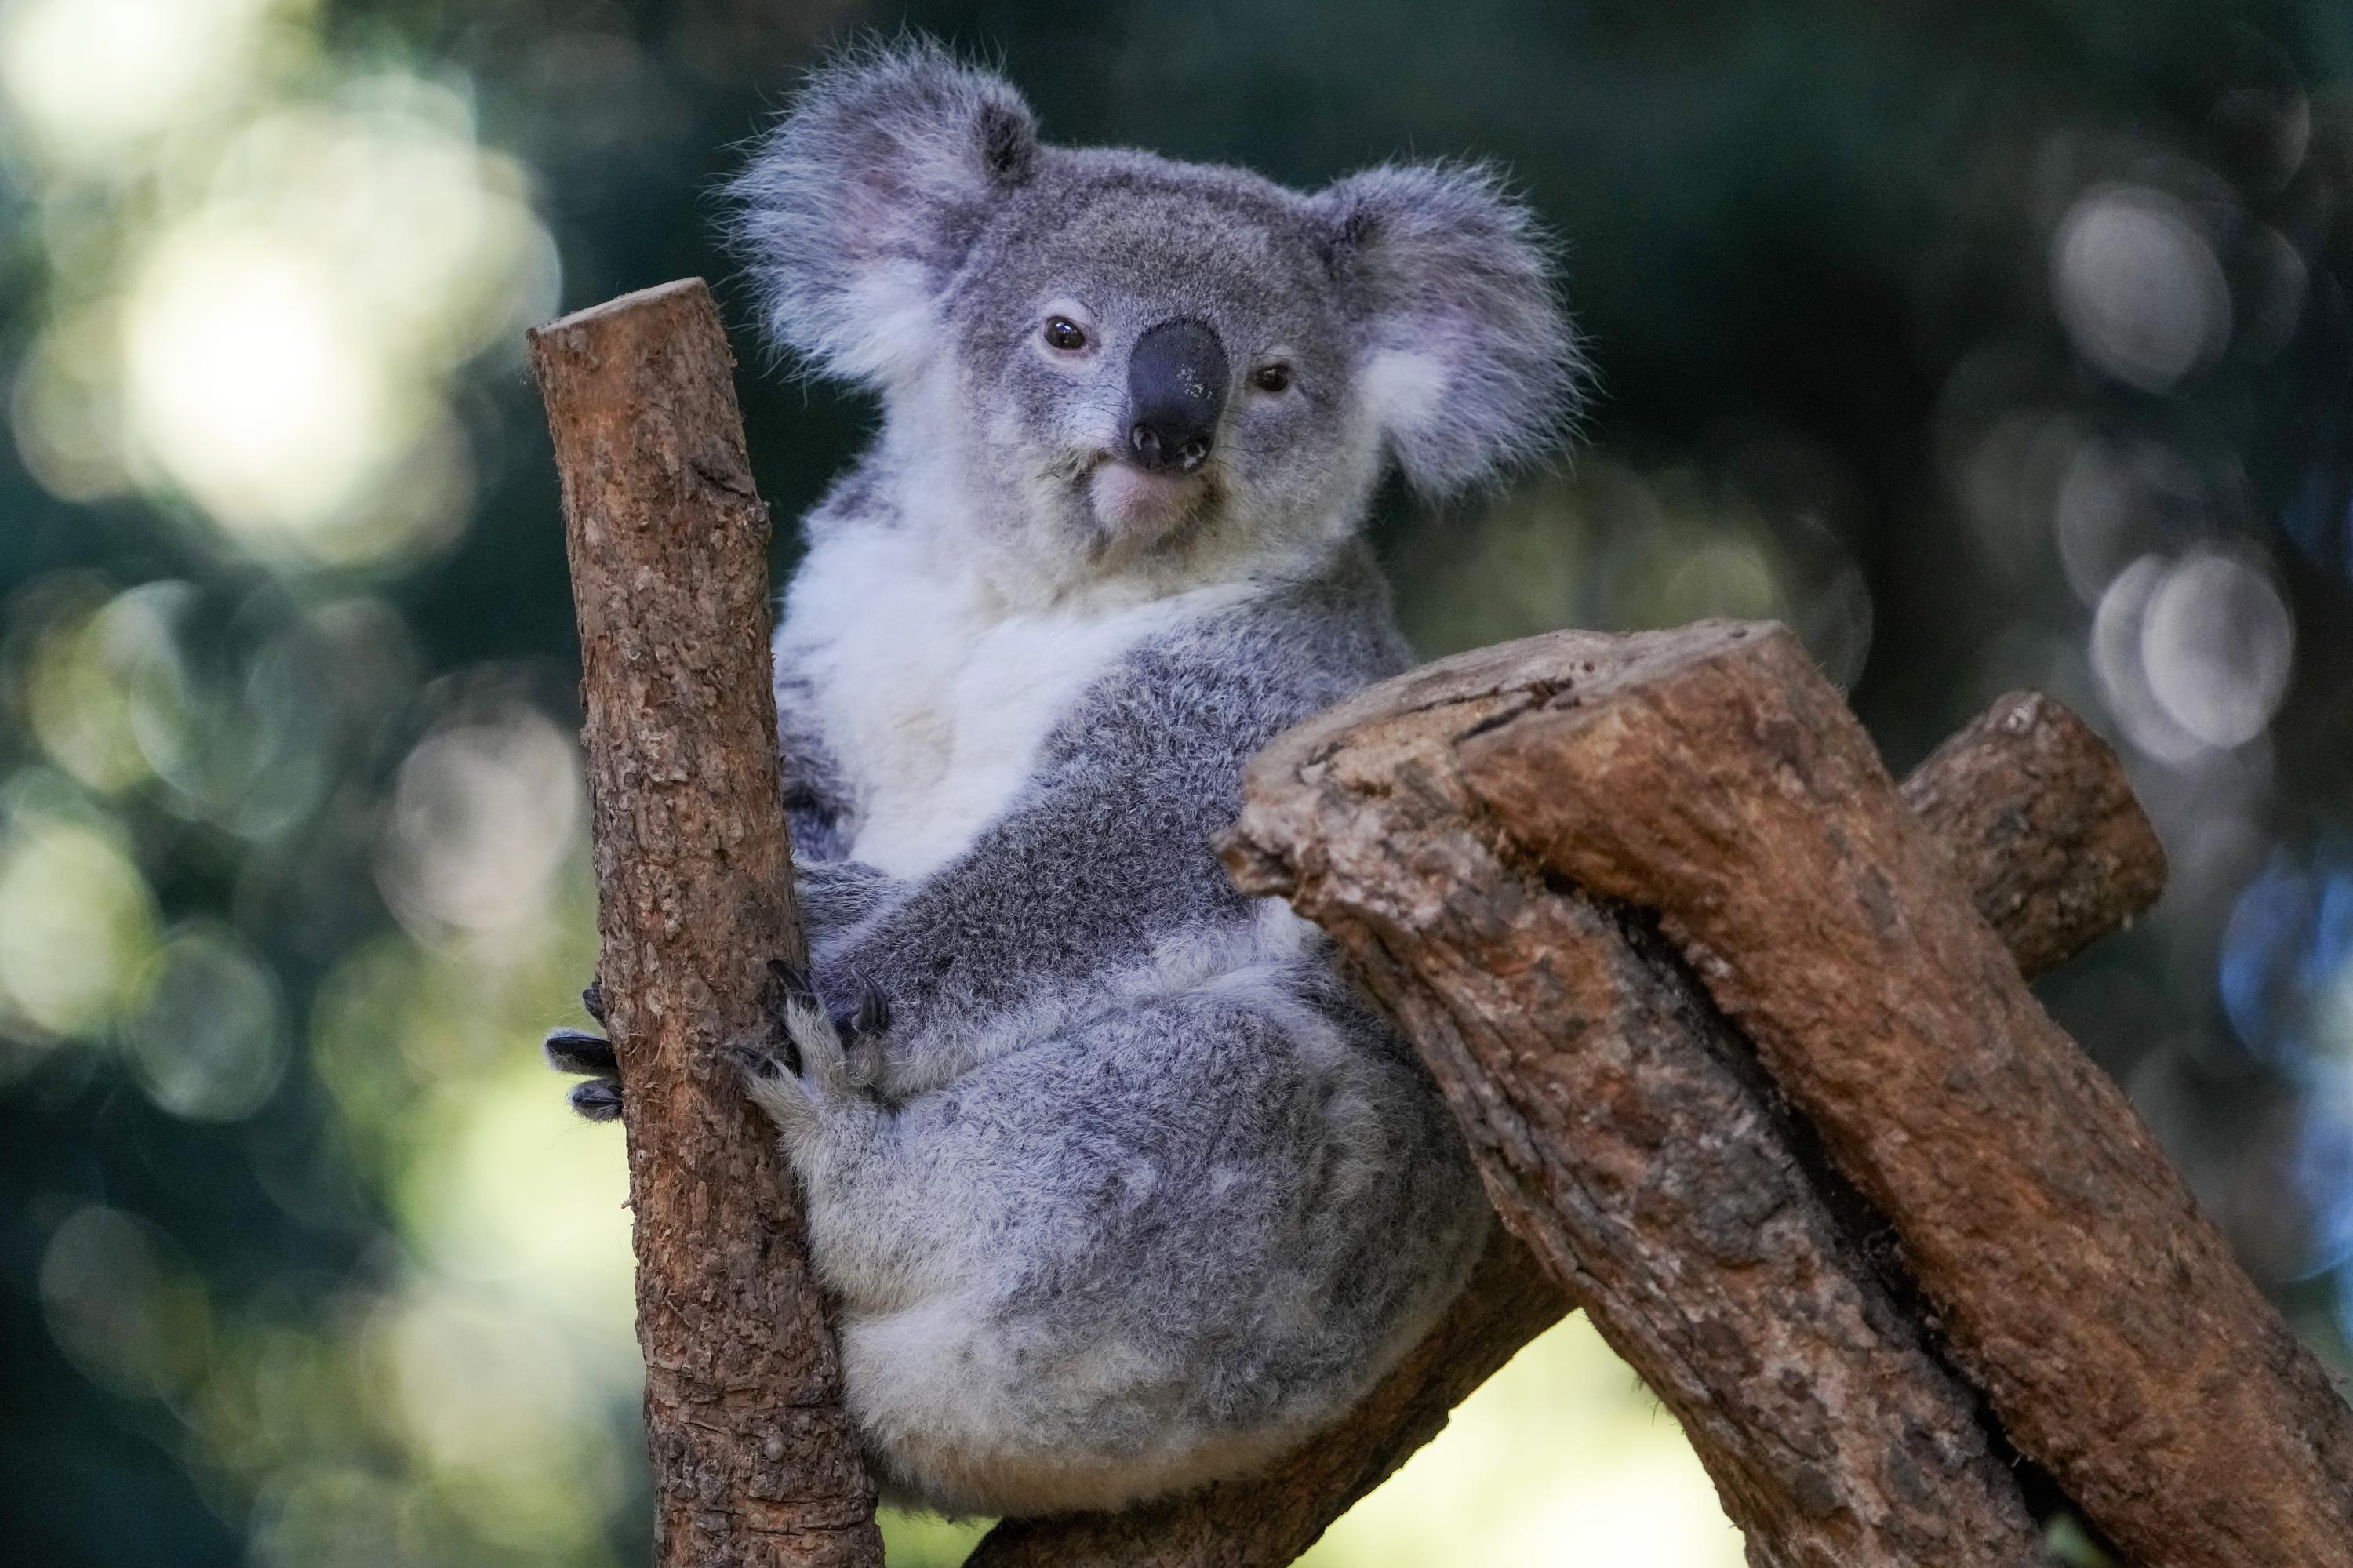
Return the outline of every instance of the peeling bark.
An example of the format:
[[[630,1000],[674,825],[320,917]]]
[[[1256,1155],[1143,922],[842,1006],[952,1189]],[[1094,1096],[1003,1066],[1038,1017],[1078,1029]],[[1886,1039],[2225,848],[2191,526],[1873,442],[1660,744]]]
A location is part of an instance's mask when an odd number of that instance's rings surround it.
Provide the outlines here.
[[[645,1416],[656,1481],[656,1563],[667,1568],[880,1568],[871,1487],[842,1403],[838,1355],[807,1261],[801,1202],[766,1126],[747,1106],[719,1051],[767,1028],[763,990],[768,959],[804,959],[777,772],[768,648],[768,518],[749,474],[726,342],[706,289],[691,280],[629,296],[540,328],[530,338],[562,480],[566,540],[583,651],[587,775],[599,902],[600,975],[620,1065],[638,1269],[638,1330],[647,1368]]]

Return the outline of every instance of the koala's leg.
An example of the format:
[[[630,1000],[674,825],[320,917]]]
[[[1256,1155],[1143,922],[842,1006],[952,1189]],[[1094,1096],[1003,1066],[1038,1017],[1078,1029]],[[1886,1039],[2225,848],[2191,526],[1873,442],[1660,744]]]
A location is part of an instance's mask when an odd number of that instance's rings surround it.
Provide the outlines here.
[[[891,1108],[808,1117],[793,1158],[808,1188],[813,1256],[840,1302],[849,1403],[893,1492],[955,1511],[997,1513],[1119,1506],[1259,1464],[1339,1412],[1419,1333],[1457,1287],[1483,1236],[1485,1204],[1454,1128],[1428,1081],[1394,1037],[1368,1036],[1276,991],[1274,980],[1213,984],[1111,1015],[991,1059],[948,1086]]]

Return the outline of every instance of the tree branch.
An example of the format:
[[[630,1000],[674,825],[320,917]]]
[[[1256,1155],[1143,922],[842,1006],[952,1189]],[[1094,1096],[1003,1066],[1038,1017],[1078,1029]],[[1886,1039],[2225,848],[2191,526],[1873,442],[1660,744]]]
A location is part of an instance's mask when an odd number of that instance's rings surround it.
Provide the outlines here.
[[[1840,696],[1785,630],[1719,623],[1629,640],[1568,692],[1462,744],[1460,761],[1472,793],[1527,861],[1583,887],[1651,908],[1845,1173],[1897,1230],[1907,1273],[1934,1307],[1956,1361],[1984,1391],[2011,1436],[2134,1561],[2149,1564],[2353,1564],[2353,1413],[2239,1267],[2120,1091],[2044,1014],[1951,874],[1959,858],[1927,839]]]
[[[656,1563],[669,1568],[881,1568],[872,1490],[842,1405],[838,1356],[807,1262],[800,1201],[768,1130],[738,1093],[719,1050],[768,1028],[763,997],[768,959],[804,959],[776,764],[768,645],[768,517],[749,476],[725,336],[703,283],[691,280],[621,299],[538,329],[530,338],[562,480],[567,547],[583,649],[587,769],[599,906],[601,980],[622,1073],[638,1272],[638,1330],[647,1367],[646,1423],[656,1478]]]
[[[1505,863],[1470,810],[1455,755],[1462,741],[1573,684],[1616,640],[1564,633],[1461,656],[1375,688],[1279,739],[1251,768],[1249,806],[1226,851],[1240,881],[1254,891],[1283,891],[1332,930],[1361,975],[1421,1044],[1475,1140],[1498,1208],[1543,1255],[1500,1232],[1466,1293],[1422,1344],[1350,1416],[1268,1473],[1133,1512],[1000,1525],[971,1560],[990,1568],[1135,1564],[1155,1568],[1260,1568],[1288,1562],[1443,1425],[1447,1412],[1577,1298],[1684,1423],[1761,1563],[1877,1561],[2027,1563],[2040,1556],[2014,1485],[1979,1433],[1973,1396],[1935,1357],[1912,1314],[1881,1282],[1852,1213],[1820,1196],[1810,1149],[1674,957],[1643,925]],[[1977,820],[1943,808],[1934,820],[2011,915],[2004,932],[2031,961],[2056,961],[2139,911],[2162,878],[2154,842],[2107,748],[2055,703],[2008,697],[1914,777],[1924,801],[1948,802],[1964,779],[1978,810],[2017,817],[2020,831],[1971,856]],[[2117,863],[2090,874],[2052,846],[2083,841],[2114,845]]]
[[[2037,692],[2007,694],[1920,765],[1901,785],[1903,799],[1951,863],[1953,875],[2028,976],[2054,967],[2114,924],[2156,902],[2166,879],[2166,857],[2111,750],[2063,705]]]

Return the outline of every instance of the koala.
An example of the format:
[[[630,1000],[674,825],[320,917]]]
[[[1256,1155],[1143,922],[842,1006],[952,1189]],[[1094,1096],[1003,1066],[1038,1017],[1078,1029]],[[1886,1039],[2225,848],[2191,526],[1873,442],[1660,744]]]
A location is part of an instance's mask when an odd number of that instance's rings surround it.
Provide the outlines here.
[[[880,433],[808,517],[773,644],[779,742],[811,971],[779,970],[777,1037],[739,1052],[745,1080],[805,1188],[814,1265],[838,1311],[848,1403],[886,1499],[957,1515],[1113,1509],[1261,1467],[1341,1414],[1423,1333],[1461,1287],[1492,1220],[1460,1134],[1412,1049],[1345,982],[1324,938],[1279,903],[1239,895],[1210,847],[1239,810],[1243,763],[1280,731],[1410,662],[1362,532],[1376,486],[1393,465],[1425,492],[1458,492],[1556,448],[1578,396],[1582,365],[1535,222],[1482,167],[1390,164],[1302,194],[1246,172],[1131,151],[1050,145],[1010,84],[923,42],[864,49],[820,69],[732,186],[733,230],[776,343],[881,399]],[[611,1117],[622,1089],[607,1044],[562,1030],[547,1044],[585,1114]]]

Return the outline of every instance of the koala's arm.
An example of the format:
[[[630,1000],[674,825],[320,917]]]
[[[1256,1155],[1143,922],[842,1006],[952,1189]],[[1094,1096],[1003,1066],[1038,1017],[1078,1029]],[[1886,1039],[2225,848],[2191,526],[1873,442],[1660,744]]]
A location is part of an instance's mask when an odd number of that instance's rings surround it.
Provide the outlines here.
[[[786,808],[795,857],[804,863],[839,861],[846,856],[854,802],[847,776],[824,737],[820,707],[814,683],[795,662],[788,640],[780,634],[771,641],[772,681],[776,713],[778,753]]]
[[[772,647],[782,793],[793,854],[797,908],[811,948],[822,950],[843,931],[871,918],[905,887],[876,867],[846,859],[855,808],[844,772],[825,743],[814,688],[791,660],[786,641],[779,636]],[[603,1034],[567,1026],[554,1029],[543,1038],[543,1052],[554,1068],[588,1080],[568,1092],[572,1107],[589,1120],[607,1121],[620,1116],[622,1089],[614,1046]],[[584,1006],[599,1026],[607,1024],[601,980],[593,980],[583,996]]]
[[[946,1081],[997,1046],[1051,1032],[1103,1003],[1106,972],[1159,959],[1190,938],[1240,931],[1250,906],[1230,885],[1209,847],[1210,837],[1231,821],[1238,805],[1240,765],[1280,724],[1236,723],[1188,673],[1149,652],[1138,655],[1050,736],[1029,787],[958,859],[927,878],[886,888],[874,914],[818,951],[818,983],[832,1011],[843,1012],[862,990],[880,992],[891,1019],[882,1050],[885,1093],[903,1095]]]
[[[814,685],[793,661],[787,640],[779,635],[772,648],[780,767],[801,915],[813,944],[822,946],[842,930],[870,917],[905,886],[875,867],[847,859],[854,824],[854,799],[845,771],[826,742]]]

